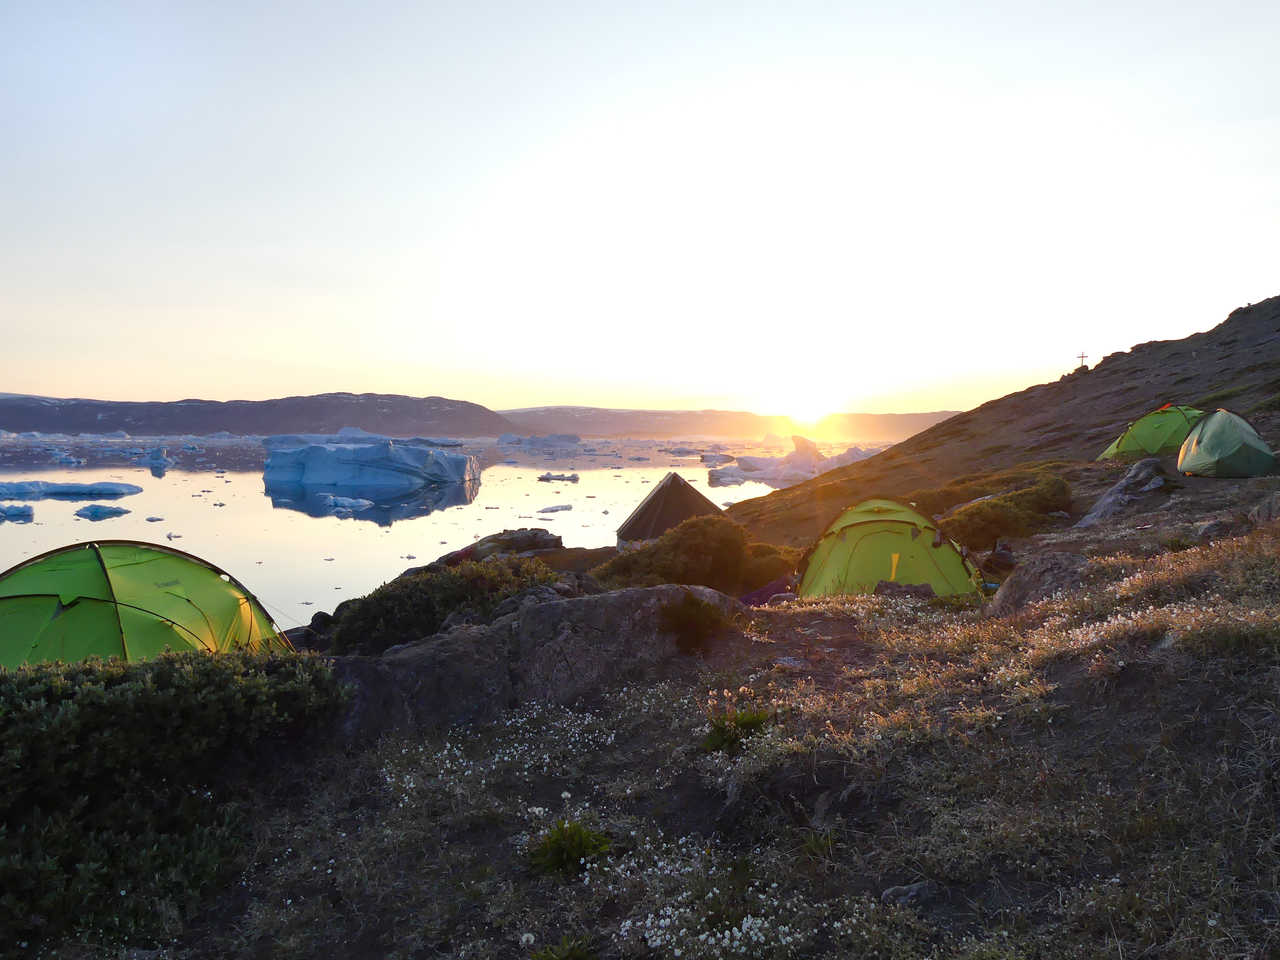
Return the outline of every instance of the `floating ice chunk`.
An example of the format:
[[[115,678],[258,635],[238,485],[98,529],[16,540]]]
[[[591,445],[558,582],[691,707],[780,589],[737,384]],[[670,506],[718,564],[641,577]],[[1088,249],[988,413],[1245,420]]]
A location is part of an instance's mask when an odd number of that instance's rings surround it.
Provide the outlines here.
[[[95,522],[125,515],[132,512],[126,508],[100,504],[89,504],[75,511],[75,516]]]
[[[146,522],[161,522],[165,519],[163,517],[155,516],[150,516],[146,518]]]
[[[32,505],[22,504],[15,504],[11,505],[0,503],[0,522],[29,522],[33,520],[34,511]]]
[[[558,504],[539,509],[538,513],[550,513],[573,510],[573,505],[571,504]]]
[[[142,492],[142,488],[136,485],[116,482],[66,483],[39,481],[0,482],[0,500],[77,499],[81,500],[118,498]]]
[[[548,472],[538,476],[538,480],[543,482],[558,481],[563,481],[577,483],[579,480],[579,474],[575,473],[568,474]]]
[[[709,470],[709,485],[714,487],[740,484],[748,480],[761,482],[776,488],[790,486],[831,470],[871,456],[884,448],[851,446],[841,454],[828,458],[824,456],[813,442],[798,436],[793,437],[794,451],[782,457],[765,457],[739,456],[736,463]]]
[[[166,534],[167,539],[171,541],[175,539],[183,538],[181,534],[171,532]]]
[[[168,456],[168,451],[166,447],[156,447],[147,451],[142,457],[138,458],[137,462],[143,465],[165,466],[166,467],[174,465],[177,462]]]

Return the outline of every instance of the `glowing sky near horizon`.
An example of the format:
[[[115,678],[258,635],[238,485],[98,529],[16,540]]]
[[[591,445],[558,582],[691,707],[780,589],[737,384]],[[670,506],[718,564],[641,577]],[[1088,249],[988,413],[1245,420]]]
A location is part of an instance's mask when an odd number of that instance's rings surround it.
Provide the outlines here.
[[[1280,293],[1280,58],[1273,57],[1280,5],[1236,2],[978,3],[539,2],[79,3],[14,0],[0,14],[0,391],[113,399],[260,398],[340,390],[443,395],[503,408],[552,404],[745,410],[810,417],[826,412],[960,409],[1067,372],[1077,361],[1213,327],[1233,308]]]

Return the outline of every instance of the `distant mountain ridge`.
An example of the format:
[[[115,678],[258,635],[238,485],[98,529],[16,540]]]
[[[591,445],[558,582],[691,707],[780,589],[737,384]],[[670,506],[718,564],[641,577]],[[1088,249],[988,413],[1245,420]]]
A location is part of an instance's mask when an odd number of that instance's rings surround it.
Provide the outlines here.
[[[0,394],[0,428],[15,432],[105,433],[123,430],[136,435],[207,435],[221,431],[244,435],[335,432],[346,425],[390,436],[448,435],[453,436],[495,436],[518,428],[496,412],[475,403],[439,397],[414,398],[400,395],[329,393],[256,401],[228,401],[190,400],[145,402],[68,399]]]
[[[785,416],[768,416],[738,411],[706,410],[655,410],[604,408],[583,406],[545,406],[498,411],[507,418],[532,433],[572,433],[584,436],[638,436],[671,437],[696,435],[759,438],[769,434],[788,436],[795,434],[877,442],[897,442],[954,415],[956,411],[898,414],[834,414],[824,418],[815,425],[802,425]]]
[[[896,442],[953,415],[949,412],[898,414],[836,414],[823,419],[816,427],[797,424],[789,418],[738,411],[641,410],[576,406],[546,406],[496,412],[479,404],[447,398],[337,392],[257,401],[215,401],[196,399],[173,401],[110,401],[0,393],[0,429],[16,432],[101,433],[120,431],[140,435],[207,435],[221,431],[243,435],[335,432],[346,425],[389,436],[443,435],[480,437],[513,434],[569,433],[584,436],[644,436],[657,438],[700,435],[759,439],[768,434],[847,438],[870,442]]]

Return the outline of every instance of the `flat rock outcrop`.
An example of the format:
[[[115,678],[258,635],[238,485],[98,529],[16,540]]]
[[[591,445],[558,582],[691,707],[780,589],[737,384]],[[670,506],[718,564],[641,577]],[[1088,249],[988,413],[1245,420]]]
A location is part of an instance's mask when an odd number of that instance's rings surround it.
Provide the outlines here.
[[[744,609],[736,600],[705,587],[664,585],[646,588],[632,588],[589,596],[528,603],[489,624],[463,624],[420,641],[391,648],[381,657],[339,657],[333,663],[338,679],[352,686],[352,696],[338,726],[341,739],[349,742],[370,740],[386,732],[420,730],[489,719],[522,702],[537,698],[567,704],[640,668],[654,665],[677,655],[676,637],[662,629],[662,609],[690,594],[731,614]]]
[[[1125,510],[1148,494],[1153,493],[1166,487],[1167,476],[1159,458],[1146,458],[1135,463],[1120,481],[1102,495],[1094,504],[1087,514],[1074,525],[1079,528],[1090,527]]]

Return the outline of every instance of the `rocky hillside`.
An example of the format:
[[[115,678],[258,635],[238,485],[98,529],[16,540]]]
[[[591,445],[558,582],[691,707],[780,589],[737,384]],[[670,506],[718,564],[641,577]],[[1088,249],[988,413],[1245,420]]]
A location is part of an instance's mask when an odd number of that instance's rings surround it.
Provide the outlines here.
[[[816,537],[843,507],[873,495],[897,495],[923,488],[936,487],[966,475],[1033,461],[1056,459],[1091,460],[1131,421],[1166,402],[1187,403],[1206,409],[1226,407],[1247,417],[1273,447],[1280,443],[1280,296],[1236,310],[1214,329],[1177,341],[1152,341],[1106,357],[1092,369],[1083,368],[1052,383],[1042,384],[989,402],[941,422],[878,455],[759,499],[740,502],[728,510],[730,516],[747,526],[755,538],[785,544],[805,543]]]
[[[493,436],[516,430],[512,423],[490,409],[474,403],[438,397],[417,398],[398,395],[331,393],[257,401],[214,401],[194,399],[170,402],[129,402],[0,395],[0,428],[15,432],[106,433],[121,430],[134,435],[207,435],[223,431],[234,434],[327,433],[349,426],[391,436],[451,435],[456,436]]]

